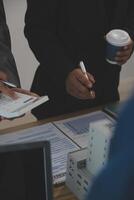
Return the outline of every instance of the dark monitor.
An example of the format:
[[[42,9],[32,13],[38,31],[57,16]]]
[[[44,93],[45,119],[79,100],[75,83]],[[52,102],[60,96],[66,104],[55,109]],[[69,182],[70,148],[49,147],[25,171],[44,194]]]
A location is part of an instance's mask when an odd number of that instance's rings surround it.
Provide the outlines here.
[[[50,145],[48,141],[44,141],[46,142],[27,143],[23,144],[15,144],[3,146],[0,146],[0,200],[52,200],[52,181],[51,166],[51,162]]]

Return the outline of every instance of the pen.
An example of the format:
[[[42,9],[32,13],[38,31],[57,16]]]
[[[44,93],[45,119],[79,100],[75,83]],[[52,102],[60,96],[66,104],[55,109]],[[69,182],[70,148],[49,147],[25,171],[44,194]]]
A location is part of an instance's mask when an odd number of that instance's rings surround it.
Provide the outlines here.
[[[1,82],[5,85],[10,88],[16,88],[17,86],[7,81],[0,80],[0,82]]]
[[[87,80],[89,80],[85,66],[83,61],[79,61],[81,62],[79,64],[81,69]],[[88,89],[90,90],[90,93],[93,98],[94,96],[94,92],[93,94],[92,88]]]
[[[87,79],[88,81],[89,79],[87,75],[87,72],[84,64],[83,61],[79,61],[81,62],[79,64],[81,69],[83,73]]]

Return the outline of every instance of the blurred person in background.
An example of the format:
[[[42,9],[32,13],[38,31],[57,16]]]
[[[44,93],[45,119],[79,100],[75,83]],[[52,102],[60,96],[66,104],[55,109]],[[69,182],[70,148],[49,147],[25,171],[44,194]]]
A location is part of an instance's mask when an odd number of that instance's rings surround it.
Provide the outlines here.
[[[1,81],[8,81],[15,84],[16,86],[20,87],[20,83],[19,79],[15,62],[14,58],[11,51],[11,44],[9,32],[6,22],[6,18],[3,5],[3,1],[1,0],[0,1],[0,92],[5,92],[3,93],[10,95],[8,96],[12,96],[13,94],[12,90],[11,90],[2,83]]]
[[[15,60],[11,51],[11,43],[9,31],[6,21],[5,11],[4,10],[3,2],[4,1],[0,0],[0,92],[1,92],[9,96],[14,99],[18,98],[17,97],[15,94],[15,91],[23,93],[30,95],[36,95],[26,90],[20,88],[20,82],[18,74],[16,65]],[[7,81],[15,85],[18,88],[12,89],[6,85],[3,81]],[[0,116],[0,122],[2,118]]]
[[[131,99],[128,101],[120,115],[114,136],[113,137],[111,142],[109,158],[107,165],[97,177],[92,186],[87,199],[92,200],[134,200],[134,94]]]

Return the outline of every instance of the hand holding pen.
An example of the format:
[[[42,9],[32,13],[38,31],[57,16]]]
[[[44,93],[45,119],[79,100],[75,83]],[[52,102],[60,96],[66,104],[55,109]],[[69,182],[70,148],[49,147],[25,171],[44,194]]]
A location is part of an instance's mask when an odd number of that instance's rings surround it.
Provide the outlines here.
[[[11,88],[15,88],[16,86],[11,83],[7,82],[6,79],[7,81],[7,76],[4,72],[0,71],[0,92],[1,92],[5,94],[14,99],[16,98],[15,92],[12,90],[11,89]]]
[[[5,73],[0,71],[0,93],[2,93],[12,98],[13,99],[17,99],[18,97],[16,94],[16,92],[21,93],[28,95],[34,96],[38,97],[38,95],[27,90],[21,88],[17,88],[17,86],[12,83],[8,82],[6,76],[6,74]]]
[[[83,61],[80,61],[79,66],[80,64],[81,71],[82,71],[84,75],[87,80],[91,81],[91,83],[89,85],[89,91],[92,97],[95,98],[95,92],[93,90],[93,85],[95,82],[95,81],[92,75],[90,73],[88,77],[87,72],[84,64]]]
[[[93,99],[95,98],[95,92],[92,90],[90,89],[92,88],[94,83],[95,83],[94,77],[85,70],[86,71],[82,71],[82,70],[79,65],[78,67],[74,69],[74,70],[70,72],[66,80],[66,89],[69,95],[76,97],[76,98],[84,100]]]

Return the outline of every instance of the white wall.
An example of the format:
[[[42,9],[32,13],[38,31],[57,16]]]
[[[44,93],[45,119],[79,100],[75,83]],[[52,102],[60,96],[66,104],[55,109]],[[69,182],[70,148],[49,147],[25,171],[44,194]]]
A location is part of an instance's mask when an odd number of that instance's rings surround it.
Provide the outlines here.
[[[12,49],[17,65],[21,81],[22,87],[28,89],[29,89],[34,75],[34,73],[38,65],[38,64],[28,45],[23,33],[24,25],[24,18],[26,7],[26,0],[4,0],[5,10],[6,10],[7,22],[10,30],[12,42]]]
[[[35,70],[38,65],[38,64],[32,53],[29,48],[26,40],[23,33],[24,23],[24,16],[26,8],[26,0],[4,0],[5,8],[7,16],[7,21],[10,29],[12,40],[12,47],[13,53],[15,57],[17,65],[21,80],[22,86],[25,88],[29,88],[31,84]],[[128,65],[123,66],[123,69],[121,73],[121,81],[123,81],[129,79],[133,79],[134,73],[134,56],[132,56],[132,57],[128,63],[126,64]]]

